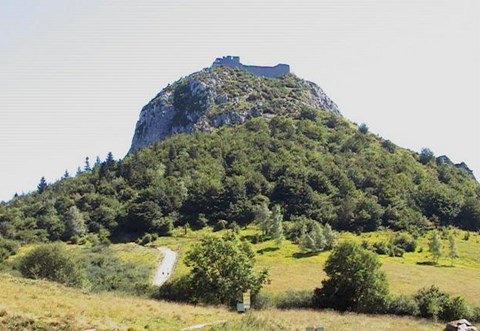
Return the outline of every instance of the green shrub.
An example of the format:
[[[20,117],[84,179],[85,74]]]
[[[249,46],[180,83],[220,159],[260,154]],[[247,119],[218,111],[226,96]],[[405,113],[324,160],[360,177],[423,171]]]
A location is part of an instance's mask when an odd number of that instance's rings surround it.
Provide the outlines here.
[[[158,235],[156,233],[150,234],[152,233],[146,233],[143,237],[139,238],[136,242],[141,245],[145,246],[156,241],[158,239]]]
[[[5,239],[1,237],[0,238],[0,263],[4,261],[10,257],[11,255],[15,255],[18,249],[19,245],[16,241]]]
[[[80,271],[73,259],[61,245],[57,244],[48,244],[39,246],[28,253],[19,261],[19,269],[22,275],[25,277],[36,279],[46,279],[66,284],[72,286],[77,286],[81,284],[82,280]]]
[[[256,295],[255,296],[252,301],[252,308],[261,310],[262,309],[271,309],[276,307],[277,305],[277,298],[274,294],[261,292]]]
[[[442,291],[437,287],[433,285],[429,288],[423,288],[418,291],[414,298],[418,305],[421,316],[436,319],[444,315],[443,312],[444,308],[450,303],[450,299],[449,295],[445,292]]]
[[[454,297],[445,302],[442,306],[439,316],[440,319],[446,321],[456,320],[464,318],[470,315],[468,306],[466,305],[465,300],[461,297]]]
[[[414,316],[418,316],[420,312],[417,302],[415,301],[413,297],[402,295],[397,297],[393,297],[390,301],[388,305],[388,311],[387,309],[388,314],[398,315],[405,316],[403,315]]]
[[[275,307],[281,309],[299,309],[312,308],[313,304],[312,303],[312,291],[288,291],[283,294],[275,300]]]
[[[219,220],[215,225],[213,229],[216,233],[216,231],[220,231],[225,229],[227,227],[228,223],[226,220]]]
[[[148,293],[150,290],[149,280],[150,270],[147,266],[139,266],[132,263],[124,263],[107,248],[104,247],[92,254],[85,257],[81,260],[81,265],[88,280],[88,288],[92,291],[118,291],[142,295]]]
[[[187,276],[183,276],[181,277],[170,280],[163,284],[153,296],[154,298],[168,301],[183,302],[189,302],[193,294],[190,285],[191,279]]]
[[[405,232],[400,232],[395,235],[393,239],[393,245],[403,249],[406,252],[415,252],[417,246],[417,242],[414,237],[410,234]]]
[[[473,307],[470,311],[470,313],[467,319],[472,322],[480,322],[480,307]]]
[[[388,243],[386,242],[377,242],[373,243],[373,251],[378,254],[381,255],[389,255],[390,253],[390,248]]]
[[[403,257],[403,256],[405,252],[403,248],[393,245],[391,245],[389,251],[389,256],[394,257]]]

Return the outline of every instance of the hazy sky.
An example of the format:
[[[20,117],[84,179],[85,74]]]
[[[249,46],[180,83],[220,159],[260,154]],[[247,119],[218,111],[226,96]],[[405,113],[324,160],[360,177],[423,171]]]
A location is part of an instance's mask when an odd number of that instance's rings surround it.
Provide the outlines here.
[[[14,194],[34,190],[43,175],[50,182],[59,178],[67,168],[73,175],[88,155],[93,161],[98,154],[103,159],[110,150],[118,159],[128,152],[140,109],[167,84],[210,65],[216,57],[229,54],[241,56],[242,63],[266,65],[289,63],[294,74],[319,84],[338,105],[344,116],[358,123],[366,123],[372,131],[402,146],[417,151],[427,146],[437,155],[447,154],[454,162],[465,161],[480,178],[479,130],[480,118],[480,5],[478,0],[294,0],[250,0],[246,1],[208,0],[103,1],[99,0],[0,0],[0,200],[9,200]]]

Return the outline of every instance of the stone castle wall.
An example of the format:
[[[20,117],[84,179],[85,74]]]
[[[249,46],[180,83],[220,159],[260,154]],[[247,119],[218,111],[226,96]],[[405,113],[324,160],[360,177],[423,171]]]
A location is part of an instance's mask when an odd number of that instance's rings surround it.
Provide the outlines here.
[[[289,73],[290,69],[289,65],[285,64],[278,64],[272,67],[266,66],[257,66],[245,65],[240,62],[240,58],[235,56],[224,56],[224,57],[216,59],[211,67],[224,66],[241,69],[248,71],[253,74],[258,76],[269,77],[279,77]]]

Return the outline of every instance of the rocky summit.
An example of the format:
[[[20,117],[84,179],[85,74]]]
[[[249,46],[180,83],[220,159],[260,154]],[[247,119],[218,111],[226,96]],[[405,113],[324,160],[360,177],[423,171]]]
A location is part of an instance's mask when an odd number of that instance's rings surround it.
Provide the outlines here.
[[[307,108],[330,112],[340,115],[337,105],[331,100],[319,86],[289,73],[276,78],[271,78],[255,75],[245,70],[223,66],[214,66],[195,73],[179,80],[165,88],[142,109],[136,127],[130,150],[132,152],[152,144],[169,136],[181,133],[192,133],[198,131],[210,131],[221,126],[231,124],[240,124],[251,118],[258,117],[268,118],[277,115],[295,116],[300,111]]]

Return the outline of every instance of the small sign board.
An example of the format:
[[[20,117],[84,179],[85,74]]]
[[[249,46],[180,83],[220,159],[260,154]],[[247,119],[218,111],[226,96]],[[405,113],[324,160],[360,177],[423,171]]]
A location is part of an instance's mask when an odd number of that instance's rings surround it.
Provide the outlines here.
[[[251,296],[250,291],[246,291],[248,292],[244,292],[242,297],[243,299],[242,301],[245,308],[245,309],[249,309],[251,305]]]

